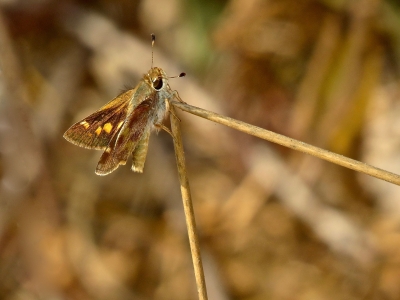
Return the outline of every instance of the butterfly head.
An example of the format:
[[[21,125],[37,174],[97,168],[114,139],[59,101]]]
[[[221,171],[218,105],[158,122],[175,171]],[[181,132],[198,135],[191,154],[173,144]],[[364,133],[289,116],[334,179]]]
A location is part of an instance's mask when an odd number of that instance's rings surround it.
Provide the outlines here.
[[[154,68],[151,68],[146,77],[147,82],[155,91],[159,91],[166,87],[168,84],[168,78],[166,74],[162,69],[157,67],[152,67]]]

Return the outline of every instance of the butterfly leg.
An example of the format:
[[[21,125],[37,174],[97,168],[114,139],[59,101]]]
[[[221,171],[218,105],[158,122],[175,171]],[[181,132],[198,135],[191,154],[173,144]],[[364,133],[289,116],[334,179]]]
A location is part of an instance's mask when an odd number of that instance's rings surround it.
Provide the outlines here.
[[[180,102],[185,103],[183,104],[188,104],[186,102],[182,100],[178,92],[179,91],[174,90],[176,91],[173,91],[173,94],[176,99]]]
[[[169,112],[180,122],[181,122],[180,118],[171,110]]]
[[[171,135],[172,138],[174,138],[174,137],[171,131],[166,127],[162,124],[154,124],[154,126],[158,129],[162,129]]]
[[[168,99],[165,100],[166,106],[167,111],[173,115],[177,120],[179,120],[180,123],[181,121],[174,112],[170,109],[170,105],[171,105]]]

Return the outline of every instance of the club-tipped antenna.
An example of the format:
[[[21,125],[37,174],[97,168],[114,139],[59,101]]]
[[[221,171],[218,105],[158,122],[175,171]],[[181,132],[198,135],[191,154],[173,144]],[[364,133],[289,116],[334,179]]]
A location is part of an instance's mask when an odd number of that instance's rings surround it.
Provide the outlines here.
[[[180,75],[168,77],[169,79],[173,78],[177,78],[186,76],[186,73],[182,72],[183,73],[178,74]]]
[[[151,64],[151,68],[153,68],[153,52],[155,40],[155,34],[153,33],[151,34],[152,44],[152,51]]]
[[[155,40],[155,34],[153,33],[151,34],[152,46],[152,51],[151,64],[151,68],[153,68],[153,52]],[[183,72],[181,73],[177,76],[167,77],[170,78],[177,78],[186,76],[186,73]]]

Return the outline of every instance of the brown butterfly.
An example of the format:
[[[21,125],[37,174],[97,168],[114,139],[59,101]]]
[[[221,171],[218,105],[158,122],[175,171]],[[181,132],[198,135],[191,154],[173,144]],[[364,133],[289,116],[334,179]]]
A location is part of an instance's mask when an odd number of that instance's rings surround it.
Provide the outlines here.
[[[97,175],[106,175],[117,169],[119,165],[125,165],[130,155],[132,154],[132,170],[136,172],[142,172],[144,165],[147,153],[150,134],[153,129],[170,131],[161,124],[168,111],[169,101],[175,98],[182,101],[176,91],[171,90],[166,73],[161,68],[153,67],[143,77],[136,87],[121,94],[112,100],[95,112],[82,120],[71,126],[63,135],[66,140],[78,146],[90,149],[104,150],[95,171]],[[155,36],[152,33],[152,45],[154,45]],[[181,73],[179,77],[185,76],[185,73]]]

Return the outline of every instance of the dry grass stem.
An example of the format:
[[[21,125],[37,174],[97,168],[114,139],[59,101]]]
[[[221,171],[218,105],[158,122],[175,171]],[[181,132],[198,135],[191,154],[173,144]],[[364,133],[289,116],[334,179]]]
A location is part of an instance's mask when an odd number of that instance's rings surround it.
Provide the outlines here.
[[[185,160],[180,128],[179,119],[176,117],[173,106],[170,106],[171,112],[170,117],[174,143],[178,172],[181,187],[181,191],[188,232],[190,246],[194,268],[197,288],[200,300],[207,300],[207,294],[204,273],[202,263],[198,238],[193,207],[191,199],[190,189],[186,171]]]
[[[395,184],[400,186],[400,175],[395,174],[349,158],[311,145],[252,125],[199,108],[190,105],[175,101],[171,104],[182,110],[204,118],[214,122],[219,123],[238,130],[292,149],[306,153],[325,160],[342,166]]]

